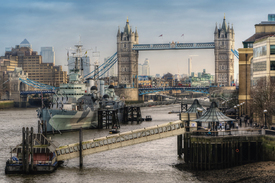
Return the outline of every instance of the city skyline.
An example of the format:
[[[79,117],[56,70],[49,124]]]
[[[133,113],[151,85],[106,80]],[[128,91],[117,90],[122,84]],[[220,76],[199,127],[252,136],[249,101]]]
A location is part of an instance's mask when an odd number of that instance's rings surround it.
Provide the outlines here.
[[[50,46],[55,48],[56,58],[56,65],[61,65],[66,70],[67,61],[66,57],[67,55],[66,48],[72,47],[79,42],[79,35],[81,35],[81,42],[86,49],[94,48],[87,53],[93,63],[92,52],[96,46],[100,52],[100,63],[103,63],[104,58],[113,55],[116,51],[116,37],[118,26],[123,29],[128,15],[129,22],[133,30],[137,27],[140,38],[138,43],[166,43],[174,41],[177,42],[214,42],[214,32],[216,23],[221,24],[225,13],[226,21],[233,24],[235,32],[235,49],[242,48],[242,42],[254,33],[254,25],[262,21],[267,20],[267,15],[273,11],[271,6],[266,6],[270,1],[259,2],[257,1],[232,1],[228,2],[212,1],[196,1],[192,2],[182,1],[140,1],[136,2],[112,1],[97,2],[83,1],[10,1],[1,3],[1,7],[0,16],[5,17],[1,31],[0,53],[4,56],[5,47],[17,45],[26,38],[32,45],[34,51],[40,52],[40,47]],[[139,57],[139,63],[142,63],[147,57],[150,61],[151,75],[159,73],[178,73],[178,69],[181,75],[187,73],[187,65],[189,55],[200,55],[193,58],[193,72],[198,72],[204,68],[214,75],[214,50],[178,50],[176,51],[141,51]],[[235,57],[235,78],[238,72],[238,62]],[[257,8],[257,13],[251,10]]]

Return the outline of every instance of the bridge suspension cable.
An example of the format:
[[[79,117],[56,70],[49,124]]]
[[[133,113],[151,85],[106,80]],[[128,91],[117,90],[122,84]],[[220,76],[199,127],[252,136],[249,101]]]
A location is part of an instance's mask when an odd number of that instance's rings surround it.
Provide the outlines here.
[[[231,52],[235,55],[237,59],[239,59],[239,55],[238,51],[237,51],[234,49],[235,50],[231,49]]]
[[[108,70],[111,68],[107,67],[115,61],[113,60],[117,60],[118,59],[114,57],[117,55],[117,51],[116,53],[112,55],[109,59],[98,67],[99,70],[98,73],[95,73],[94,76],[88,77],[96,71],[94,70],[88,74],[84,76],[84,79],[93,78],[95,76],[99,75],[100,72],[105,71],[106,68],[108,68]]]
[[[19,78],[19,80],[28,85],[35,88],[43,90],[55,90],[58,88],[56,87],[55,87],[41,83],[40,83],[36,81],[31,80],[28,78],[25,80],[21,78]]]

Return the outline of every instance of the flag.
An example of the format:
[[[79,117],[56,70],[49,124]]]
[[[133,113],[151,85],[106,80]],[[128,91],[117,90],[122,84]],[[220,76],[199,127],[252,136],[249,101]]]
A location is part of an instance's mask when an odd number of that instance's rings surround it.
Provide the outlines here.
[[[160,35],[158,36],[161,37],[164,35],[162,34]]]
[[[67,51],[67,60],[69,60],[69,51]]]
[[[85,54],[87,58],[87,50],[85,53]]]
[[[181,37],[185,35],[183,34],[182,34]]]

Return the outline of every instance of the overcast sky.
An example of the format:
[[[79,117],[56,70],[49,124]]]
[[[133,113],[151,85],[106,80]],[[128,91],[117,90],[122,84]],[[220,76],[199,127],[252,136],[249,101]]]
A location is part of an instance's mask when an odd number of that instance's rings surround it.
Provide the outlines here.
[[[102,62],[105,57],[113,55],[116,51],[116,38],[118,26],[123,30],[128,15],[130,24],[134,30],[136,26],[139,34],[139,43],[165,43],[174,41],[179,42],[213,42],[214,38],[215,23],[221,24],[225,13],[227,23],[233,24],[235,32],[235,49],[242,48],[242,41],[254,34],[254,25],[268,19],[266,15],[275,13],[275,0],[233,0],[229,1],[219,0],[137,0],[62,0],[58,1],[50,0],[9,0],[0,2],[0,15],[1,19],[0,38],[0,54],[4,56],[5,47],[17,45],[26,38],[32,45],[33,50],[40,52],[40,48],[46,46],[50,46],[54,47],[56,55],[56,64],[67,68],[66,49],[78,43],[80,34],[82,43],[86,49],[95,49],[96,46],[100,53],[100,61]],[[162,74],[169,72],[174,74],[179,73],[187,73],[187,62],[189,55],[198,55],[193,58],[193,66],[192,71],[196,72],[200,72],[205,68],[207,72],[214,74],[214,50],[177,50],[175,51],[144,51],[139,53],[139,63],[143,63],[146,58],[150,60],[151,74],[154,75],[157,73]],[[237,59],[235,59],[235,76],[237,72]],[[88,51],[88,55],[92,58],[92,51]],[[163,33],[163,37],[158,37]]]

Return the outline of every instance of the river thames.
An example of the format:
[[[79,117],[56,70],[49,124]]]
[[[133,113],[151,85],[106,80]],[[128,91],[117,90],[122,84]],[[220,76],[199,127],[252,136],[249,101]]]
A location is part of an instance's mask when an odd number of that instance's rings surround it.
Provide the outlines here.
[[[183,159],[177,158],[177,137],[171,137],[117,149],[113,150],[85,156],[83,160],[84,164],[82,169],[79,169],[79,160],[78,158],[67,161],[53,173],[49,174],[27,175],[20,174],[10,175],[5,175],[4,170],[6,161],[10,156],[10,148],[16,146],[21,142],[22,134],[22,127],[34,127],[34,131],[37,132],[37,123],[38,119],[36,115],[36,108],[28,108],[26,109],[9,109],[0,111],[0,120],[1,124],[0,129],[1,136],[0,145],[0,166],[1,170],[0,177],[0,182],[72,182],[149,182],[201,182],[189,172],[181,171],[174,167],[177,164],[184,163]],[[178,120],[179,117],[175,114],[168,114],[169,111],[177,111],[181,108],[179,104],[148,107],[141,108],[142,116],[151,115],[154,121],[149,122],[142,122],[140,125],[135,123],[121,126],[120,132],[147,127]],[[78,142],[79,132],[69,132],[67,133],[51,135],[51,138],[55,140],[62,145]],[[83,139],[87,140],[108,135],[108,129],[96,130],[84,130]]]

